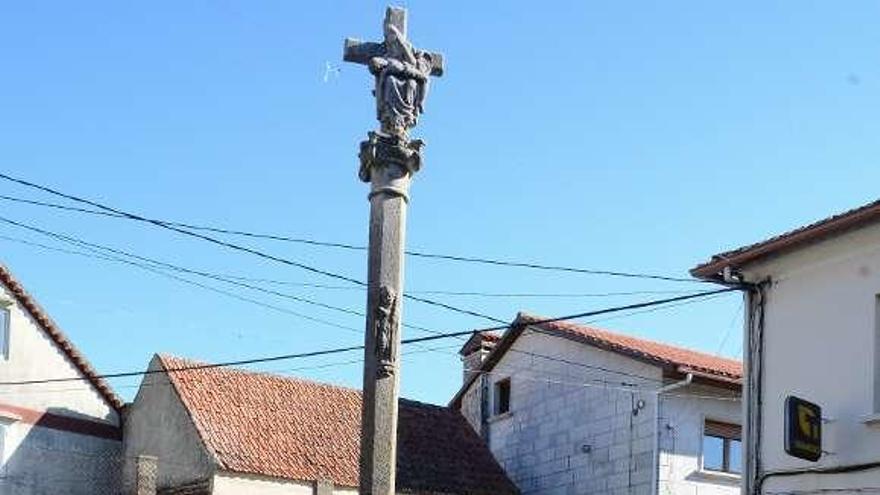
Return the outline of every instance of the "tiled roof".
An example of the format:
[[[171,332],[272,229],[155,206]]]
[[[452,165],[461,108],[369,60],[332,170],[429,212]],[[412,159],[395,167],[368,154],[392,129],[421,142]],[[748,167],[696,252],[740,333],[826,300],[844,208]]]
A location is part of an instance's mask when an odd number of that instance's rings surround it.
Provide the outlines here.
[[[226,368],[208,368],[169,373],[170,379],[207,447],[222,470],[305,481],[328,480],[339,486],[357,487],[359,474],[361,393],[355,390],[293,378]],[[481,495],[518,493],[483,442],[457,410],[401,399],[399,411],[397,491]],[[164,369],[182,368],[200,363],[164,355],[159,357]]]
[[[83,354],[81,354],[56,323],[50,318],[48,314],[24,288],[5,265],[0,264],[0,281],[21,306],[25,309],[31,317],[46,333],[71,362],[114,410],[120,411],[124,402],[115,394],[107,382],[103,379],[99,375]]]
[[[543,323],[536,323],[547,319],[524,313],[519,313],[507,332],[500,339],[479,368],[482,373],[490,372],[527,328],[536,328],[572,340],[653,364],[683,374],[692,373],[702,380],[727,386],[740,385],[742,378],[742,365],[739,361],[710,355],[705,353],[586,326],[562,321]],[[481,373],[474,373],[463,385],[450,401],[450,407],[459,408],[463,396]]]
[[[740,361],[715,356],[701,352],[645,339],[633,337],[596,328],[564,321],[559,321],[536,325],[542,329],[561,334],[607,350],[624,354],[628,356],[710,375],[725,379],[742,380],[742,365]],[[528,324],[546,319],[537,316],[520,313],[515,323]]]
[[[760,259],[826,239],[880,220],[880,200],[867,204],[776,236],[763,241],[714,255],[710,260],[697,266],[690,271],[693,276],[706,279],[715,279],[719,277],[719,273],[727,266],[737,268]]]
[[[466,356],[481,347],[491,347],[501,339],[501,334],[496,332],[483,331],[481,332],[475,332],[465,343],[459,351],[459,355]]]

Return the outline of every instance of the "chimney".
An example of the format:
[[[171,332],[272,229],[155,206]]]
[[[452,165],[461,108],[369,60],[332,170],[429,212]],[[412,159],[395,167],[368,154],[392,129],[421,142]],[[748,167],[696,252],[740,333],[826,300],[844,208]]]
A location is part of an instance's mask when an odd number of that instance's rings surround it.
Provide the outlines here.
[[[463,379],[465,383],[472,378],[479,370],[484,361],[500,339],[500,335],[493,332],[479,332],[472,335],[470,339],[466,342],[459,352],[462,357],[463,369]]]

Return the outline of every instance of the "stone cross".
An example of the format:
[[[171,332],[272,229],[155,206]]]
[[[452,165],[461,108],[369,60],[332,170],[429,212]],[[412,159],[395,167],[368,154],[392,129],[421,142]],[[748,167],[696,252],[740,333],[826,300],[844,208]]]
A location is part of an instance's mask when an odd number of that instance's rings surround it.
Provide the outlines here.
[[[379,130],[368,132],[368,139],[360,144],[360,179],[371,183],[368,270],[367,319],[366,324],[360,466],[360,495],[395,495],[395,488],[399,381],[400,333],[406,216],[412,175],[421,167],[423,142],[408,136],[422,112],[431,76],[443,73],[443,56],[418,50],[406,38],[406,10],[388,7],[383,25],[384,42],[376,43],[345,39],[344,61],[367,65],[375,80],[374,92]]]

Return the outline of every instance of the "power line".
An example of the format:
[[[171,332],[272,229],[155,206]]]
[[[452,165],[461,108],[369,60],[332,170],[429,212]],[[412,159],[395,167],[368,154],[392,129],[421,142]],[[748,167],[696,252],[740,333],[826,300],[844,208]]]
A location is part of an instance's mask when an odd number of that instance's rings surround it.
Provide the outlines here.
[[[351,352],[364,349],[363,345],[343,347],[299,353],[207,364],[196,365],[163,370],[150,370],[123,372],[97,375],[96,378],[106,379],[148,375],[158,373],[179,372],[235,366],[240,366],[263,363],[299,359]],[[564,316],[533,321],[527,324],[528,327],[561,321],[588,317],[628,310],[660,305],[690,299],[694,299],[736,290],[738,288],[726,288],[689,294],[685,296],[649,301],[580,313]],[[402,345],[414,344],[456,337],[468,336],[478,332],[497,330],[508,328],[512,325],[507,325],[466,331],[452,332],[401,340]],[[66,377],[60,378],[0,382],[0,386],[10,386],[79,381],[87,380],[87,377]]]
[[[652,291],[626,291],[610,292],[588,293],[541,293],[537,292],[525,293],[493,292],[465,291],[433,290],[418,290],[409,292],[411,293],[431,295],[439,295],[496,298],[594,298],[615,297],[637,295],[681,294],[691,292],[680,290]]]
[[[478,257],[443,254],[420,251],[406,250],[405,254],[413,257],[505,267],[523,268],[535,270],[564,272],[594,275],[655,280],[673,282],[705,283],[705,281],[688,278],[654,274],[592,269],[528,262],[522,262]],[[200,225],[168,220],[154,220],[168,226],[185,229],[251,238],[349,250],[364,251],[368,247],[346,243],[323,241],[305,238],[253,232]],[[4,195],[0,195],[0,199],[8,201],[88,214],[117,218],[146,221],[147,219],[137,219],[123,212],[110,209],[104,211],[77,207]],[[57,191],[0,173],[0,178],[30,187],[34,187],[53,194]],[[85,202],[90,205],[101,207],[94,203]],[[75,198],[63,196],[76,202]]]
[[[333,305],[286,293],[268,289],[237,281],[233,278],[241,279],[243,277],[233,277],[189,268],[173,264],[103,245],[90,242],[74,237],[40,228],[0,216],[0,221],[8,224],[44,235],[94,252],[98,250],[105,251],[146,262],[158,266],[175,271],[199,276],[260,292],[327,309],[355,316],[366,317],[366,314],[360,311]],[[404,327],[429,333],[435,334],[440,332],[423,326],[407,323],[401,323]]]
[[[728,288],[717,289],[688,294],[681,296],[619,306],[555,318],[537,320],[524,324],[527,326],[539,325],[561,321],[577,319],[595,316],[629,310],[643,308],[693,299],[729,292],[741,290],[739,287],[726,287]],[[477,331],[490,331],[507,329],[510,325],[496,327],[484,328]]]
[[[356,333],[362,333],[363,330],[315,317],[251,298],[174,275],[148,265],[117,257],[98,253],[86,253],[65,249],[7,236],[0,236],[0,239],[73,255],[80,256],[126,264],[167,278],[245,302],[310,321]]]
[[[495,298],[605,298],[641,295],[683,294],[692,292],[684,290],[645,290],[602,292],[509,292],[463,291],[432,289],[427,290],[407,290],[406,293],[413,294],[457,296]],[[319,284],[307,282],[297,282],[265,278],[247,277],[228,274],[225,277],[256,283],[260,283],[272,285],[303,287],[328,290],[359,291],[365,291],[367,287],[359,286],[350,286]]]
[[[116,214],[128,219],[146,223],[187,236],[203,240],[213,244],[237,251],[249,254],[321,275],[362,286],[367,286],[365,282],[348,276],[342,275],[285,258],[266,253],[250,247],[232,243],[175,226],[160,220],[152,219],[107,206],[92,200],[61,192],[52,188],[16,178],[0,173],[0,178],[76,202],[98,208],[104,211]],[[421,297],[405,294],[404,298],[439,307],[452,311],[496,322],[503,321],[488,315]]]

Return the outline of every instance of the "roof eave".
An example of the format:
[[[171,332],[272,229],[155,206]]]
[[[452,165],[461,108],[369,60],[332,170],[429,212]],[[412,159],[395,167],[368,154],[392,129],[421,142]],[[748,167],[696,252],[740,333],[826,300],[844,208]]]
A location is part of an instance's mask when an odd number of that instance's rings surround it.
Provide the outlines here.
[[[678,375],[683,376],[691,374],[697,383],[701,383],[712,386],[734,390],[741,390],[742,386],[742,378],[714,373],[710,373],[690,367],[680,366],[675,370]]]
[[[83,354],[76,349],[72,342],[38,302],[24,287],[5,265],[0,264],[0,281],[33,320],[50,338],[86,379],[86,380],[117,414],[121,414],[125,405],[123,400],[118,396],[106,380],[100,375]]]
[[[708,262],[698,265],[689,271],[692,276],[705,280],[718,281],[724,278],[720,275],[727,266],[738,269],[764,259],[790,252],[878,221],[880,221],[880,202],[876,202],[865,207],[817,223],[778,237],[747,247],[741,248],[716,255]]]

